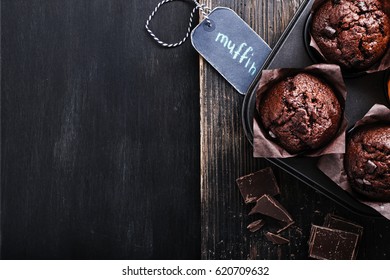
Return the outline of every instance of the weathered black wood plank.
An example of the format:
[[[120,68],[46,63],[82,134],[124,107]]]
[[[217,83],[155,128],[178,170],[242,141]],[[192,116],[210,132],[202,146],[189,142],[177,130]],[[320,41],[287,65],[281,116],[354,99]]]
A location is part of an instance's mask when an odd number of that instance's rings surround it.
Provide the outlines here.
[[[280,246],[273,245],[267,241],[264,235],[266,228],[260,232],[250,233],[245,227],[257,217],[247,217],[251,207],[244,204],[238,189],[235,184],[235,179],[269,165],[264,159],[253,160],[252,155],[252,149],[245,137],[240,118],[241,106],[243,98],[209,65],[201,59],[200,63],[201,111],[201,199],[202,207],[201,211],[202,227],[202,259],[308,259],[308,241],[311,224],[322,224],[324,216],[328,213],[334,213],[357,222],[365,226],[365,231],[360,249],[359,258],[364,259],[387,259],[390,254],[390,248],[386,243],[390,236],[390,222],[383,219],[375,220],[358,216],[354,214],[314,191],[313,189],[274,167],[282,192],[280,199],[295,219],[296,223],[285,235],[290,241],[290,245]],[[211,7],[224,6],[232,8],[249,24],[273,47],[297,9],[302,0],[280,1],[263,0],[245,1],[207,0],[207,5]]]
[[[200,258],[199,147],[199,98],[198,57],[189,43],[173,50],[161,48],[148,36],[144,28],[145,20],[159,1],[97,0],[44,1],[34,0],[6,1],[2,2],[2,29],[1,158],[1,257],[5,259],[90,259]],[[192,5],[177,2],[162,8],[151,26],[167,41],[177,41],[184,35]]]

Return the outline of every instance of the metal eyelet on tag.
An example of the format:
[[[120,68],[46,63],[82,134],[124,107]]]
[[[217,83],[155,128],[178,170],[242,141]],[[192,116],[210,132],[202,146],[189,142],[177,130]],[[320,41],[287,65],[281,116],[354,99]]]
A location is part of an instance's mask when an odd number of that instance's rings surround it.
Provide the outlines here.
[[[214,31],[216,27],[216,25],[214,21],[210,19],[207,20],[209,21],[204,21],[203,23],[203,27],[205,31],[210,32]]]

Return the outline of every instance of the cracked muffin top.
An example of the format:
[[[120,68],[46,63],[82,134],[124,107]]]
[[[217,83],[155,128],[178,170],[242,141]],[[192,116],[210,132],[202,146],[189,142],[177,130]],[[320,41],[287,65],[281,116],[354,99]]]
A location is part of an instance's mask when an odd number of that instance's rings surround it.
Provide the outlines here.
[[[288,77],[278,82],[273,86],[262,96],[257,109],[259,113],[262,125],[266,132],[273,140],[290,153],[300,153],[317,149],[329,142],[337,134],[342,118],[342,109],[338,100],[331,87],[316,77],[306,73],[300,73],[294,76]]]
[[[333,63],[340,65],[343,69],[356,71],[367,69],[381,59],[386,52],[389,45],[390,37],[390,20],[384,11],[381,0],[328,0],[321,5],[314,13],[312,21],[311,33],[314,39],[327,61]]]
[[[348,141],[344,164],[350,184],[353,189],[369,198],[377,200],[385,200],[390,201],[390,125],[381,124],[381,125],[364,126],[358,129],[352,135]]]

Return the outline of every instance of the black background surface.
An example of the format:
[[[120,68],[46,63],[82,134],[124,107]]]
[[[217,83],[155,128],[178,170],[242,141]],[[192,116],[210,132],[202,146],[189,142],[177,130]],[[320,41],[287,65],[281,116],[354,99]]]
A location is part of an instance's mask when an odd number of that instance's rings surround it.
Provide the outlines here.
[[[158,1],[100,0],[3,0],[1,4],[2,28],[1,159],[1,259],[88,258],[100,259],[145,258],[200,258],[199,132],[199,91],[198,56],[189,42],[174,50],[159,47],[148,35],[144,27],[147,18]],[[165,41],[178,42],[185,33],[192,5],[180,2],[162,6],[151,26]]]

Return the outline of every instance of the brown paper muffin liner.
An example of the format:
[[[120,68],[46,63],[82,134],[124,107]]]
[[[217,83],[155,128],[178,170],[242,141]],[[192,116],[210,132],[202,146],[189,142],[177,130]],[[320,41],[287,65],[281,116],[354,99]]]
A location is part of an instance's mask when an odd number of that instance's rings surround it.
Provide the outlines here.
[[[339,100],[340,103],[343,110],[343,119],[337,134],[327,145],[314,151],[309,152],[304,154],[304,156],[315,157],[328,154],[341,153],[345,153],[345,136],[347,125],[347,121],[344,116],[344,107],[347,93],[341,71],[339,66],[330,64],[316,64],[302,69],[290,68],[286,68],[270,70],[263,70],[257,90],[256,103],[256,107],[257,108],[262,96],[266,92],[277,82],[289,76],[301,73],[306,73],[311,74],[319,78],[331,86]],[[258,119],[258,114],[257,109],[255,111],[253,123],[254,137],[254,151],[253,153],[254,157],[285,158],[297,156],[297,154],[291,154],[276,143],[268,139],[267,134],[263,129],[261,123]]]
[[[376,63],[366,70],[365,71],[349,72],[347,73],[372,73],[386,70],[390,68],[390,47],[389,45],[386,52],[384,55],[381,60]],[[318,53],[326,64],[327,60],[316,43],[310,31],[310,47],[311,47]],[[327,0],[315,0],[313,3],[311,10],[311,15],[312,17],[316,9],[320,6],[326,1],[329,1]],[[382,0],[383,7],[385,12],[388,16],[390,19],[390,1],[386,0]]]
[[[371,207],[385,217],[390,220],[390,202],[379,202],[366,200],[359,195],[354,192],[349,184],[345,169],[344,168],[344,154],[334,154],[330,155],[326,155],[320,158],[318,162],[317,167],[333,181],[344,190],[351,194],[354,197],[361,202]],[[372,107],[364,117],[355,124],[354,129],[361,126],[378,122],[390,122],[390,109],[383,105],[377,104]]]

